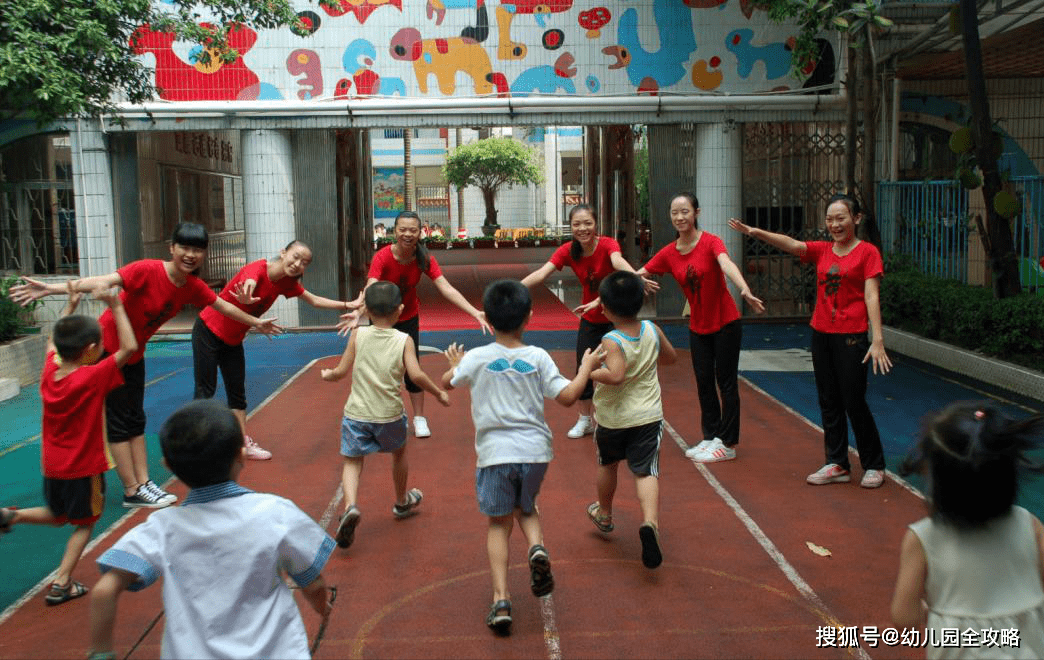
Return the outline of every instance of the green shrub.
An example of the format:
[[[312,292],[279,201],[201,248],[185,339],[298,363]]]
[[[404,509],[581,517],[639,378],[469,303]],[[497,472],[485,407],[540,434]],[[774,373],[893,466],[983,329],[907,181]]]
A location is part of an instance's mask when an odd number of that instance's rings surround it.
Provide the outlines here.
[[[9,276],[0,279],[0,342],[8,341],[26,333],[26,329],[36,324],[31,311],[41,303],[35,301],[23,308],[9,298],[8,291],[11,286],[18,283],[20,278],[16,276]]]
[[[922,336],[1044,371],[1044,297],[1027,292],[1005,299],[995,299],[989,289],[923,274],[901,262],[889,263],[894,269],[886,273],[881,289],[882,320],[887,325]]]

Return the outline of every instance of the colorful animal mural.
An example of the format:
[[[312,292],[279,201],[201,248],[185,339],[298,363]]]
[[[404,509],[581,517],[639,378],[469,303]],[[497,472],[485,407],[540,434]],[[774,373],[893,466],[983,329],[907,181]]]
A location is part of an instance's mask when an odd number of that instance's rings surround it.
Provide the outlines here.
[[[705,93],[751,94],[773,90],[831,86],[837,78],[837,61],[829,42],[823,39],[820,58],[792,77],[792,44],[798,29],[770,22],[762,0],[651,0],[511,0],[342,0],[334,7],[318,4],[297,14],[309,26],[303,35],[285,29],[256,32],[243,27],[231,33],[229,43],[241,56],[229,64],[181,42],[143,26],[136,34],[136,51],[153,67],[160,98],[173,101],[280,99],[315,101],[332,97],[346,98],[389,96],[436,98],[449,96],[557,94],[570,95],[700,94]]]

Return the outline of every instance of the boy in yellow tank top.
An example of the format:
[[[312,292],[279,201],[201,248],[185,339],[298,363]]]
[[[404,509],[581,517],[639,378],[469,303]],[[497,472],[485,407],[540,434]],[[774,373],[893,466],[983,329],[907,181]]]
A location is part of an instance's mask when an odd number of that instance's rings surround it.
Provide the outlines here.
[[[593,401],[597,426],[594,438],[597,446],[598,470],[597,482],[598,500],[588,505],[587,514],[600,531],[613,531],[612,506],[617,486],[617,471],[620,461],[625,460],[634,476],[643,522],[639,528],[643,564],[648,568],[657,568],[663,562],[658,533],[658,463],[663,417],[657,365],[675,363],[677,354],[661,330],[651,322],[636,319],[644,299],[644,286],[640,277],[627,271],[616,271],[604,279],[598,290],[605,315],[615,327],[601,340],[606,356],[602,367],[592,372],[590,378],[595,384]]]
[[[413,516],[424,495],[417,487],[407,490],[408,466],[406,455],[407,421],[400,389],[405,375],[447,407],[450,397],[420,369],[411,336],[393,328],[403,308],[400,289],[392,283],[382,281],[371,284],[365,291],[365,303],[372,325],[360,327],[353,331],[339,363],[334,369],[322,369],[321,376],[325,381],[337,381],[352,371],[352,387],[343,411],[341,453],[344,458],[342,477],[345,511],[340,519],[335,538],[340,547],[347,548],[352,544],[361,513],[356,504],[360,477],[365,455],[377,452],[392,453],[392,475],[397,499],[392,512],[396,519]]]

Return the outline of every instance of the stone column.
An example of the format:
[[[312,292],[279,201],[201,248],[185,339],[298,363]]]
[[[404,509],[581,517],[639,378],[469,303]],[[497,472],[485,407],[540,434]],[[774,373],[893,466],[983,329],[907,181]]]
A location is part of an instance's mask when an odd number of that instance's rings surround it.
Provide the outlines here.
[[[742,236],[728,227],[727,222],[730,217],[743,218],[742,195],[742,133],[740,125],[730,122],[696,125],[695,155],[697,176],[695,192],[700,202],[699,224],[701,228],[722,238],[732,260],[742,269]],[[729,288],[741,311],[743,302],[732,282],[726,278]]]
[[[81,277],[109,274],[119,267],[116,244],[117,231],[113,203],[112,173],[106,139],[95,120],[78,120],[70,132],[70,138],[76,218],[77,244]]]
[[[289,130],[250,129],[242,132],[241,140],[245,230],[247,261],[273,257],[295,237],[294,193],[293,184],[292,147]],[[297,303],[280,297],[265,316],[278,316],[279,324],[285,327],[299,326]]]

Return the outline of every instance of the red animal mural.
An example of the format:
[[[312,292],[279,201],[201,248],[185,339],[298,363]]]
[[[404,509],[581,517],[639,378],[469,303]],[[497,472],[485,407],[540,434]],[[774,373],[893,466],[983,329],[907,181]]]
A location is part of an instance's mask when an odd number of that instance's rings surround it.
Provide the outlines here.
[[[243,26],[233,29],[228,36],[228,45],[241,55],[233,63],[222,62],[218,53],[211,51],[209,63],[189,64],[180,58],[172,48],[175,38],[175,34],[154,31],[148,24],[136,29],[129,42],[137,54],[151,53],[156,57],[155,82],[161,99],[173,101],[225,100],[236,100],[244,89],[251,87],[257,88],[260,78],[246,66],[241,56],[256,43],[257,35],[252,29]]]
[[[325,12],[332,17],[336,17],[351,13],[355,14],[356,18],[360,24],[364,24],[369,16],[378,8],[382,6],[392,6],[397,8],[401,13],[402,9],[402,0],[340,0],[339,7],[335,9],[322,4],[320,5]]]

